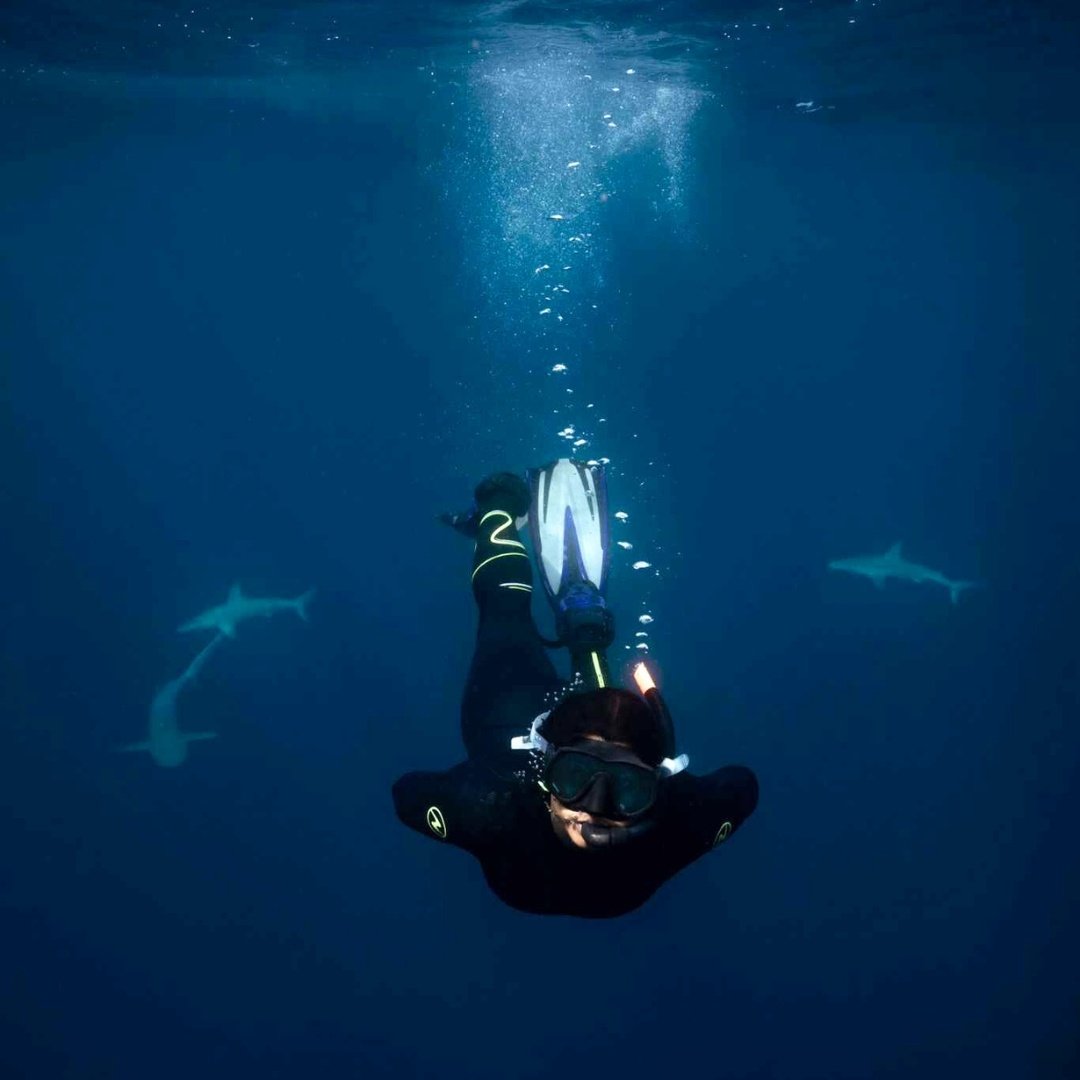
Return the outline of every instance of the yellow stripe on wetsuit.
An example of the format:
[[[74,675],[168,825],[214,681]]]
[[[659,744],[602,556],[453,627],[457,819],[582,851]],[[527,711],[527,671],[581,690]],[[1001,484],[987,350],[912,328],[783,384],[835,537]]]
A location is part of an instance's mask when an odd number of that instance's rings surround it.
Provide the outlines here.
[[[490,536],[490,542],[494,544],[514,547],[524,549],[524,544],[516,540],[502,538],[501,533],[513,526],[514,519],[508,512],[501,510],[492,510],[485,514],[478,523],[481,527],[492,515],[502,515],[506,520],[494,529]]]
[[[525,545],[517,540],[505,538],[501,535],[506,529],[514,527],[514,519],[508,512],[501,510],[491,510],[481,518],[479,525],[482,526],[492,515],[501,515],[505,520],[492,530],[489,539],[492,544],[513,547],[521,550],[497,553],[482,561],[473,571],[471,580],[475,580],[476,575],[486,566],[496,560],[506,557],[518,557],[529,558],[524,549]]]
[[[604,688],[606,685],[602,666],[600,662],[600,658],[598,653],[592,651],[591,658],[597,682],[599,688]]]

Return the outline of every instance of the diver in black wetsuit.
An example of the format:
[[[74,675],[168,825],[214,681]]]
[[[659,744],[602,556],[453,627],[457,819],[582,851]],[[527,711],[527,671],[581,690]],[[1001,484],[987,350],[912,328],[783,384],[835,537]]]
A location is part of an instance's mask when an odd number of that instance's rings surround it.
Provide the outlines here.
[[[445,772],[409,772],[393,785],[394,804],[401,821],[426,836],[461,847],[475,855],[492,890],[506,903],[528,913],[613,917],[636,909],[676,872],[727,839],[754,810],[759,792],[754,774],[743,766],[728,766],[702,777],[686,772],[687,757],[676,757],[672,720],[643,663],[634,674],[641,694],[611,687],[604,651],[614,639],[614,622],[603,598],[609,545],[603,471],[564,459],[530,473],[532,489],[516,474],[496,474],[477,486],[474,509],[464,515],[443,515],[442,520],[476,539],[471,586],[480,612],[477,641],[462,703],[462,733],[468,759]],[[569,690],[556,672],[531,615],[532,566],[517,531],[527,514],[546,592],[555,609],[558,643],[570,651],[573,676]]]

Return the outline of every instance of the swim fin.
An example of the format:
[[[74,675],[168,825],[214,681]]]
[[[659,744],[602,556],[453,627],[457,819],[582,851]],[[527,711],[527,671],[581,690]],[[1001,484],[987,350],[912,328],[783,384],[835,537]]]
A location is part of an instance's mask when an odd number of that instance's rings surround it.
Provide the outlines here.
[[[606,484],[603,468],[561,458],[551,464],[528,471],[532,497],[529,518],[534,551],[544,589],[555,613],[558,644],[589,649],[604,649],[614,641],[614,621],[604,599],[610,547]]]

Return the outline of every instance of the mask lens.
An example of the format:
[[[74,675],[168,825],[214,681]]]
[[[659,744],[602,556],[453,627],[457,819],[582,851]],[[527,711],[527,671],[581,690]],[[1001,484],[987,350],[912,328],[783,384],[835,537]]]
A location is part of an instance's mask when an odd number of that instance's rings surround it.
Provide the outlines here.
[[[586,755],[572,752],[565,752],[557,756],[552,763],[548,781],[553,791],[560,800],[569,801],[576,800],[583,792],[598,770],[598,761]]]
[[[631,766],[613,766],[609,768],[614,782],[613,786],[615,803],[620,814],[630,816],[639,813],[650,805],[655,793],[656,779],[653,773]]]
[[[602,773],[607,779],[606,787],[614,815],[630,817],[647,809],[655,797],[656,775],[649,770],[618,762],[608,762],[588,754],[566,750],[555,757],[550,767],[546,783],[561,801],[572,803],[580,798],[596,777]]]

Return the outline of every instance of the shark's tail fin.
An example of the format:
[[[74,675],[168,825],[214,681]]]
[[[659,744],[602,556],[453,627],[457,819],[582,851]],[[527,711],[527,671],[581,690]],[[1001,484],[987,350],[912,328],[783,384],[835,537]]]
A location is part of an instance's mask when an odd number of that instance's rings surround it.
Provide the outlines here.
[[[305,622],[309,620],[308,606],[315,595],[316,591],[313,587],[299,597],[295,602],[297,613]]]
[[[965,591],[973,588],[980,587],[982,583],[975,581],[954,581],[949,583],[950,598],[953,605],[957,605],[960,594]]]

